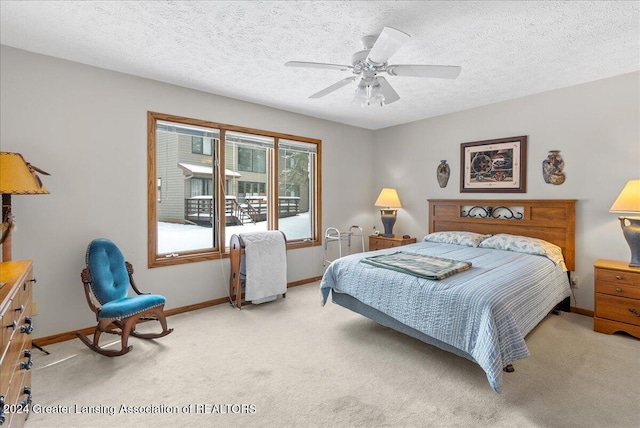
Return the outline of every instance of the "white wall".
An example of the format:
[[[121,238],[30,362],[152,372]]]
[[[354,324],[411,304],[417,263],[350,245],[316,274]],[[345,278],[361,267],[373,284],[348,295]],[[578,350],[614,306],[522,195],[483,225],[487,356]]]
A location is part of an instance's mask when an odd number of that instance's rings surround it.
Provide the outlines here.
[[[13,237],[13,259],[33,259],[37,279],[33,297],[39,302],[35,338],[92,326],[95,321],[84,300],[80,278],[87,243],[99,235],[114,240],[135,266],[137,282],[143,289],[166,295],[170,309],[226,296],[228,259],[147,270],[146,115],[148,110],[321,139],[323,154],[323,229],[331,225],[344,229],[355,223],[363,226],[367,235],[374,224],[381,229],[379,213],[372,205],[382,187],[397,187],[403,204],[394,232],[422,237],[427,230],[427,198],[459,198],[459,143],[519,135],[529,135],[527,194],[499,195],[516,198],[577,198],[577,274],[581,277],[575,306],[593,309],[593,263],[596,258],[629,259],[629,251],[615,215],[607,211],[627,180],[640,177],[639,72],[395,127],[374,132],[70,62],[0,46],[0,149],[22,153],[28,161],[53,174],[43,179],[51,195],[12,197],[18,228]],[[289,251],[289,282],[322,274],[322,247]],[[561,187],[543,183],[540,164],[550,149],[560,149],[565,160],[567,180]],[[448,187],[440,190],[434,175],[440,159],[447,159],[452,169]]]
[[[355,223],[372,224],[371,169],[358,167],[372,164],[372,131],[361,129],[118,73],[1,46],[0,55],[0,142],[2,151],[21,152],[28,161],[52,174],[42,178],[51,195],[13,196],[13,210],[18,226],[13,236],[13,259],[32,259],[37,280],[33,298],[40,303],[34,337],[41,337],[95,325],[95,320],[85,301],[80,278],[87,244],[96,237],[106,237],[116,242],[135,269],[136,282],[144,290],[167,296],[167,308],[179,307],[223,297],[227,294],[228,259],[152,269],[147,268],[147,202],[146,181],[147,110],[314,138],[322,139],[323,187],[323,229],[328,226],[347,227]],[[288,255],[288,281],[295,281],[322,275],[322,247],[290,251]]]
[[[576,249],[578,285],[572,305],[593,311],[593,264],[597,258],[630,260],[630,250],[624,238],[616,215],[609,213],[609,208],[628,180],[640,178],[640,72],[602,80],[376,131],[375,136],[376,187],[397,187],[404,208],[399,211],[394,233],[422,237],[427,231],[428,212],[426,200],[430,198],[526,198],[577,199]],[[527,194],[460,194],[460,143],[516,136],[528,135]],[[546,184],[542,177],[542,162],[552,149],[559,149],[565,161],[566,182],[559,186]],[[451,167],[451,176],[447,188],[441,189],[436,182],[436,169],[441,159],[446,159]]]

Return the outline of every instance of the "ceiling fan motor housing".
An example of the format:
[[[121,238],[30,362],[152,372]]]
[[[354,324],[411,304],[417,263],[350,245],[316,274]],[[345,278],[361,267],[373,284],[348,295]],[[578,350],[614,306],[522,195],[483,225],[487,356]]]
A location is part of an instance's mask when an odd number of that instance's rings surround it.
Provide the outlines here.
[[[352,55],[351,62],[354,67],[358,65],[359,63],[363,63],[365,62],[370,51],[370,49],[366,49],[357,52]]]

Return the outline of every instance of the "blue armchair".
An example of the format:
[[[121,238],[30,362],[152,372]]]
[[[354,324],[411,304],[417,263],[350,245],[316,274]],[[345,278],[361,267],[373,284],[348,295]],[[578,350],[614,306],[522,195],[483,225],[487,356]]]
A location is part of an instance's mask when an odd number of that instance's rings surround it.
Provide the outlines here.
[[[92,350],[103,355],[111,357],[123,355],[131,350],[133,346],[128,346],[128,339],[130,335],[138,338],[149,339],[159,338],[171,333],[174,329],[168,329],[164,311],[165,297],[160,295],[143,293],[138,289],[133,279],[133,268],[131,264],[125,261],[124,256],[114,243],[106,239],[100,238],[92,241],[87,248],[86,259],[86,268],[81,272],[81,276],[87,301],[91,309],[96,315],[98,323],[95,329],[92,341],[82,333],[78,331],[77,336]],[[99,342],[100,337],[103,332],[121,335],[121,350],[108,350],[100,347]],[[137,322],[155,319],[160,322],[162,329],[161,333],[137,333],[135,329]],[[129,285],[137,295],[128,296]],[[115,326],[116,330],[107,328]]]

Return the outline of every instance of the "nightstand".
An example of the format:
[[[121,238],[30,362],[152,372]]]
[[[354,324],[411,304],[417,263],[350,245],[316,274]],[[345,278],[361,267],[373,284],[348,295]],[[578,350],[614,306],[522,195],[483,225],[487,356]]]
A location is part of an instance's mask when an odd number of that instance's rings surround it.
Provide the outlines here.
[[[595,273],[595,296],[594,331],[609,334],[619,331],[625,332],[640,339],[640,269],[629,267],[627,262],[598,259],[594,265]]]
[[[397,247],[409,244],[416,243],[416,238],[404,238],[400,236],[388,237],[379,236],[373,235],[369,235],[369,250],[371,251],[390,248]]]

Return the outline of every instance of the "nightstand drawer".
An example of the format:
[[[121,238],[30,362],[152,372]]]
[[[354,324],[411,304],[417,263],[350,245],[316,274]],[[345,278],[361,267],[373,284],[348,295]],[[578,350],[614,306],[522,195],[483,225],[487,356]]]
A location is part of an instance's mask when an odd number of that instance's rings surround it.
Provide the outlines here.
[[[623,297],[620,297],[597,293],[596,296],[595,313],[595,317],[613,320],[621,322],[640,326],[640,301]]]
[[[398,247],[410,244],[416,243],[416,238],[406,237],[408,238],[397,236],[399,237],[385,237],[381,236],[371,235],[369,238],[369,250],[372,251],[391,248]]]
[[[399,247],[403,245],[401,242],[397,241],[387,241],[385,242],[377,240],[371,244],[371,250],[388,249],[388,248]]]
[[[595,277],[596,282],[603,282],[627,285],[635,286],[640,289],[640,272],[629,272],[618,270],[613,270],[598,268],[597,267],[595,271],[596,279]]]
[[[633,299],[640,299],[640,285],[633,285],[620,282],[621,283],[607,282],[600,282],[596,278],[596,285],[595,292],[598,293],[607,294],[621,297],[625,297]]]
[[[383,246],[382,244],[376,241],[376,242],[370,244],[370,248],[369,249],[370,251],[374,251],[382,249],[388,248],[387,246]]]

